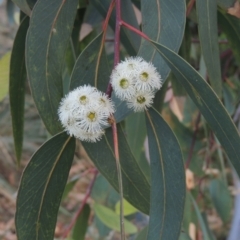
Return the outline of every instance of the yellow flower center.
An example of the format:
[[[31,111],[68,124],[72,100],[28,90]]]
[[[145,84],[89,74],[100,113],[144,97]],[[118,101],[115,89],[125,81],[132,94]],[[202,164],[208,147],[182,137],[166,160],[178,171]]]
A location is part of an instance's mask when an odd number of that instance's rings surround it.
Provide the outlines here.
[[[80,97],[79,100],[81,104],[86,104],[88,99],[87,100],[87,96],[85,95],[84,95]]]
[[[143,104],[146,100],[146,98],[142,96],[138,96],[137,98],[137,102],[141,104]]]
[[[126,79],[124,78],[120,80],[120,87],[124,89],[128,88],[129,84],[129,81]]]
[[[87,114],[87,118],[92,122],[96,121],[96,113],[94,112],[90,112]]]
[[[149,74],[146,72],[144,72],[140,74],[141,80],[145,82],[148,80]]]

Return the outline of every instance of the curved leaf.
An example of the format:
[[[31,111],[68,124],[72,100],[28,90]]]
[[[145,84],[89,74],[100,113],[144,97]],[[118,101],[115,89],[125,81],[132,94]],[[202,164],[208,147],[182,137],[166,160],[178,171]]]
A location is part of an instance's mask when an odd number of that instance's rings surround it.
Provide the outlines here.
[[[120,126],[118,126],[119,149],[122,172],[123,184],[124,198],[135,207],[143,212],[147,214],[149,213],[149,206],[150,188],[149,184],[137,163],[127,143],[126,139],[122,130]],[[112,131],[108,127],[104,138],[96,144],[82,142],[82,145],[97,168],[115,189],[118,190],[118,180],[117,175],[116,162],[114,152],[114,148],[112,138]]]
[[[85,84],[89,84],[96,87],[100,90],[104,92],[106,91],[109,80],[110,74],[107,57],[104,48],[103,50],[99,59],[98,59],[100,52],[103,34],[101,32],[84,50],[77,59],[72,72],[70,84],[70,90]]]
[[[197,0],[196,3],[198,19],[198,29],[201,47],[204,59],[208,72],[210,82],[213,89],[220,98],[222,94],[221,68],[220,65],[220,58],[218,42],[218,36],[217,13],[217,0]]]
[[[78,0],[58,0],[54,1],[42,0],[38,0],[38,1],[33,10],[31,17],[29,30],[27,35],[26,46],[26,63],[27,71],[34,100],[40,115],[48,131],[52,134],[58,133],[62,129],[58,117],[57,110],[61,99],[63,95],[62,76],[62,69],[65,58],[65,53],[72,30],[72,28],[77,8]]]
[[[54,235],[55,226],[57,218],[58,210],[59,206],[72,162],[75,149],[75,139],[70,137],[64,132],[53,137],[43,145],[41,147],[33,156],[25,170],[22,177],[17,199],[17,204],[16,217],[15,217],[18,240],[52,240]]]
[[[183,37],[185,25],[186,17],[186,11],[185,0],[143,0],[141,1],[142,23],[142,31],[151,39],[157,42],[165,45],[174,51],[178,51],[180,47]],[[157,54],[155,49],[151,49],[151,45],[148,41],[143,40],[139,50],[138,55],[143,57],[146,61],[151,61],[160,73],[164,82],[167,77],[170,71],[169,67],[167,65],[162,58],[162,57]]]
[[[238,174],[240,177],[240,137],[238,131],[233,123],[231,118],[224,107],[219,99],[211,88],[199,74],[195,69],[194,69],[185,61],[175,53],[161,44],[156,43],[152,41],[153,44],[168,64],[171,69],[176,77],[181,83],[184,87],[187,92],[201,112],[225,150],[230,160]]]
[[[29,19],[27,16],[21,23],[15,38],[13,46],[10,64],[10,75],[9,90],[11,111],[12,121],[12,125],[14,141],[15,150],[18,163],[20,162],[21,155],[22,151],[23,140],[24,118],[24,112],[25,90],[26,69],[25,62],[25,41],[28,28],[29,24]]]
[[[146,120],[148,136],[150,157],[151,179],[151,190],[150,213],[150,218],[148,230],[148,240],[163,239],[174,240],[178,239],[180,234],[182,223],[185,201],[185,173],[181,150],[176,138],[171,129],[156,110],[151,107],[146,113]]]

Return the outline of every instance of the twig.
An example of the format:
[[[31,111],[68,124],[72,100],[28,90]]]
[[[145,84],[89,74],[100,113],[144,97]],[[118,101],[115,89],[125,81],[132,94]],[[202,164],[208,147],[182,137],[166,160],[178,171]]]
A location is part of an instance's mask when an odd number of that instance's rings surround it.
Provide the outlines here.
[[[83,209],[86,204],[88,199],[90,195],[94,184],[98,173],[98,171],[99,170],[95,169],[93,178],[90,183],[87,190],[84,198],[82,202],[80,207],[76,213],[70,224],[64,233],[62,239],[65,239],[67,237],[74,226],[78,218],[82,212]]]

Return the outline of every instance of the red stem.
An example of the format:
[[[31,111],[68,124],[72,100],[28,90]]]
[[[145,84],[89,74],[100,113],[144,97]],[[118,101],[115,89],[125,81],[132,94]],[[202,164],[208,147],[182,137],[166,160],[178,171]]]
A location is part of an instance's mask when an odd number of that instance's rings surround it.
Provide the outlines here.
[[[74,226],[78,218],[82,212],[83,209],[87,202],[88,198],[89,198],[94,184],[98,173],[98,171],[99,170],[95,169],[93,178],[90,183],[87,190],[84,198],[82,202],[80,207],[76,213],[70,224],[66,230],[63,235],[63,239],[65,239],[70,233],[70,232]]]

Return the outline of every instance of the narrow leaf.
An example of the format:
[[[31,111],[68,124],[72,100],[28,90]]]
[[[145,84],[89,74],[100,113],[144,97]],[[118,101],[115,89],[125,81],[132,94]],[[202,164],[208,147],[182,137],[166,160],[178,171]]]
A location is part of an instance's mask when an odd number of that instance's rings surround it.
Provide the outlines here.
[[[185,200],[185,171],[180,147],[174,134],[171,129],[156,110],[151,107],[146,113],[146,119],[148,136],[150,157],[151,179],[151,185],[150,218],[148,230],[148,240],[159,239],[175,240],[179,238],[182,224]]]
[[[148,182],[145,176],[141,170],[129,147],[123,132],[120,126],[118,126],[119,147],[120,159],[122,170],[123,185],[124,197],[128,202],[141,211],[147,214],[149,213],[149,207],[150,187]],[[114,153],[114,149],[112,137],[112,131],[108,127],[104,138],[96,144],[82,142],[82,144],[91,159],[94,163],[97,168],[115,189],[118,190],[118,180],[117,175],[116,162]]]
[[[123,202],[124,210],[124,216],[127,216],[135,213],[139,211],[128,202],[124,199],[124,204]],[[115,211],[119,216],[120,214],[120,202],[119,200],[115,206]]]
[[[104,224],[110,228],[115,230],[120,231],[120,220],[119,215],[118,215],[112,210],[111,209],[99,204],[94,204],[93,209],[94,207],[94,211],[97,216]],[[125,219],[124,221],[125,229],[125,233],[128,234],[132,234],[137,232],[137,228],[132,223]]]
[[[220,142],[224,148],[230,160],[238,174],[240,177],[240,137],[238,131],[233,123],[231,118],[224,107],[219,99],[211,88],[195,69],[194,69],[185,61],[175,53],[169,49],[160,44],[152,42],[158,51],[166,61],[176,77],[181,83],[184,87],[187,92],[201,112]]]
[[[220,65],[220,59],[218,41],[218,36],[217,13],[217,0],[197,0],[196,3],[198,19],[198,29],[201,47],[204,59],[208,72],[210,82],[213,89],[220,98],[222,94],[221,68]]]
[[[14,142],[16,157],[19,164],[21,156],[22,150],[23,140],[24,118],[24,112],[25,90],[26,69],[25,62],[25,41],[28,28],[29,24],[29,18],[25,17],[20,26],[16,35],[14,42],[11,56],[10,69],[10,74],[9,91],[11,111]]]
[[[73,230],[72,239],[73,240],[83,240],[85,239],[85,235],[88,227],[88,221],[90,214],[91,210],[89,205],[87,204],[86,204],[83,209],[80,215],[77,220]]]
[[[58,117],[57,110],[61,99],[63,95],[62,76],[62,69],[65,58],[65,53],[72,30],[72,28],[77,8],[78,0],[65,0],[67,1],[59,0],[53,1],[43,0],[39,0],[35,6],[31,15],[30,25],[26,42],[26,63],[28,76],[34,100],[40,115],[48,131],[52,134],[58,133],[62,129]]]
[[[104,92],[106,91],[109,80],[110,72],[107,57],[104,48],[101,53],[102,35],[104,34],[100,33],[85,49],[80,55],[75,63],[71,78],[70,86],[70,90],[85,84],[89,84],[96,87],[100,90]],[[101,54],[100,56],[99,58],[99,54]]]
[[[70,137],[64,132],[53,137],[38,149],[31,159],[24,172],[21,181],[18,193],[16,212],[16,218],[15,216],[18,240],[52,240],[54,235],[55,226],[57,218],[58,210],[59,206],[72,162],[75,148],[75,139]]]
[[[180,47],[183,37],[185,25],[186,17],[186,6],[185,0],[178,0],[177,2],[174,0],[141,0],[142,24],[142,31],[150,38],[157,42],[165,45],[174,51],[178,51]],[[143,57],[146,61],[151,61],[160,73],[164,82],[167,77],[170,71],[169,67],[167,65],[162,58],[162,57],[157,54],[155,49],[151,49],[151,45],[148,41],[143,41],[141,45],[139,50],[138,55]]]

